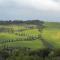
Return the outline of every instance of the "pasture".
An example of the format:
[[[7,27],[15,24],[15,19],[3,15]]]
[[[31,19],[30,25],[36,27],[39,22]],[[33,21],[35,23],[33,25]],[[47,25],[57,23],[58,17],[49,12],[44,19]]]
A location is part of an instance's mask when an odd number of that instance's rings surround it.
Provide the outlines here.
[[[51,53],[50,49],[51,51],[53,48],[54,52],[53,57],[55,53],[56,56],[56,53],[58,56],[58,54],[59,53],[59,55],[60,57],[60,52],[59,50],[60,50],[60,23],[54,22],[45,22],[44,25],[45,27],[42,29],[40,25],[32,24],[20,24],[22,25],[17,24],[19,25],[15,24],[1,25],[0,26],[0,51],[7,48],[19,48],[17,49],[22,48],[28,48],[32,50],[29,52],[34,51],[42,50],[43,52],[43,50],[48,48],[50,52]],[[57,54],[56,51],[57,52],[58,50],[59,51]],[[45,50],[44,54],[46,52]],[[24,49],[23,51],[25,52]],[[13,55],[14,57],[14,54]]]
[[[24,24],[24,25],[14,25],[13,23],[12,25],[8,25],[8,26],[7,25],[0,25],[0,44],[2,46],[3,44],[5,45],[5,44],[7,44],[7,46],[10,46],[11,45],[11,48],[13,43],[13,46],[18,46],[19,45],[21,47],[21,46],[24,46],[27,47],[28,44],[28,47],[30,47],[31,48],[31,46],[33,47],[35,50],[36,48],[45,48],[45,47],[42,41],[40,40],[40,37],[39,37],[41,35],[40,32],[36,25],[32,25],[30,24],[30,25]],[[60,48],[60,28],[59,27],[60,26],[59,23],[56,23],[56,22],[54,23],[54,22],[50,22],[49,24],[48,22],[45,22],[45,25],[46,27],[43,29],[42,35],[43,39],[45,39],[48,42],[55,47],[54,48]],[[37,41],[35,42],[35,41]],[[26,42],[24,43],[24,42]],[[32,45],[30,46],[30,45]]]

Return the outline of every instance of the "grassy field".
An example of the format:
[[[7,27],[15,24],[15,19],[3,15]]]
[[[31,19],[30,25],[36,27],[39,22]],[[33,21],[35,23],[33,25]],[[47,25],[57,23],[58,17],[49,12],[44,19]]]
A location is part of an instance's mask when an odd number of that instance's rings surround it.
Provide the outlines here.
[[[24,25],[23,26],[11,25],[7,26],[6,24],[6,26],[2,25],[0,27],[0,46],[3,47],[3,46],[8,47],[27,47],[33,49],[45,48],[44,47],[42,42],[39,38],[38,40],[38,36],[40,33],[36,27],[35,28],[35,24],[34,26],[31,30],[31,27],[30,29],[28,25],[28,27]],[[3,30],[1,32],[1,29],[5,29]],[[11,28],[11,29],[10,30],[10,28]]]
[[[49,46],[53,46],[53,48],[58,50],[60,49],[60,23],[54,22],[46,22],[44,23],[45,27],[41,30],[39,30],[40,28],[39,29],[37,25],[30,24],[26,25],[28,24],[16,25],[13,24],[11,25],[6,26],[8,25],[0,25],[0,49],[12,47],[11,48],[15,47],[13,48],[21,48],[19,47],[25,48],[23,47],[28,48],[29,48],[34,51],[37,50],[41,49],[39,50],[46,48],[47,47],[51,49],[52,49],[52,47],[50,48]]]
[[[55,50],[56,48],[59,49],[60,49],[60,23],[55,23],[57,22],[53,23],[49,23],[47,24],[48,28],[47,26],[43,31],[42,35],[44,39],[54,46]]]
[[[41,48],[45,47],[43,44],[43,43],[39,38],[38,36],[40,35],[40,31],[38,31],[38,27],[37,29],[36,25],[27,25],[29,26],[25,25],[19,25],[21,26],[17,25],[7,25],[9,26],[5,25],[0,25],[0,45],[3,46],[1,45],[6,43],[8,47],[9,46],[12,46],[13,43],[13,46],[19,46],[17,45],[22,46],[28,47],[26,46],[29,45],[27,46],[31,48],[38,49],[36,48]],[[42,35],[45,40],[54,46],[54,48],[60,48],[60,28],[59,30],[60,24],[59,23],[55,23],[51,22],[49,23],[45,23],[46,26],[43,30],[43,31]],[[33,26],[33,28],[30,27]],[[2,29],[3,29],[3,30],[2,31]]]
[[[56,48],[60,48],[60,30],[58,29],[54,30],[56,29],[50,29],[52,30],[48,29],[43,31],[43,36],[45,39],[46,40],[50,43]]]

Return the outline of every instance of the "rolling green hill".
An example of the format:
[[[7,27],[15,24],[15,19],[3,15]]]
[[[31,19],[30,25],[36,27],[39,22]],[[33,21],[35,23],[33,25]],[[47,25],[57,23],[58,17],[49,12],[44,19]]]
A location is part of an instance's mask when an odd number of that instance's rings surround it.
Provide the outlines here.
[[[51,50],[50,53],[51,53],[52,49],[54,53],[53,55],[55,54],[55,55],[57,54],[58,55],[58,53],[60,53],[60,51],[57,53],[56,52],[60,49],[60,23],[59,22],[41,22],[36,20],[35,21],[25,21],[25,22],[23,22],[22,21],[18,23],[18,22],[14,21],[14,22],[10,22],[10,23],[8,22],[9,24],[6,24],[7,22],[4,23],[3,21],[2,23],[0,22],[0,50],[7,49],[7,48],[18,48],[19,49],[19,48],[28,48],[31,49],[31,51],[38,51],[38,50],[42,50],[44,52],[43,50],[45,49],[48,49]],[[60,54],[59,55],[60,56]],[[3,24],[2,23],[3,23]],[[48,50],[47,50],[48,51]],[[46,52],[46,51],[45,51]],[[13,55],[14,55],[14,54]]]

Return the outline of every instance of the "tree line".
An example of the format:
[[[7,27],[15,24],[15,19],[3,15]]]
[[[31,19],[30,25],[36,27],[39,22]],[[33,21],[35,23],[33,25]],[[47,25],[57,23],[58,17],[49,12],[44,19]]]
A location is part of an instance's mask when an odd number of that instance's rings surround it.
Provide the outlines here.
[[[8,21],[0,21],[0,25],[3,24],[1,25],[13,24],[31,24],[38,25],[39,23],[39,25],[43,24],[43,21],[37,20],[29,20],[25,21],[21,20],[13,20],[15,21],[10,20]]]

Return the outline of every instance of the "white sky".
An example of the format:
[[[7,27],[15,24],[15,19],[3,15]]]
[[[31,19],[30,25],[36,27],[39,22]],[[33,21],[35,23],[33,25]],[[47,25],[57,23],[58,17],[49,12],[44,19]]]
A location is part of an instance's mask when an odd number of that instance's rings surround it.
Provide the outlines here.
[[[58,21],[60,20],[60,0],[0,0],[0,19],[6,19],[4,20],[9,19],[21,19],[19,18],[23,19],[42,19],[42,20],[44,19],[47,20],[45,19],[49,20],[53,21],[51,20],[55,21],[53,20]],[[19,16],[20,16],[21,17],[19,17]],[[39,18],[39,16],[40,16],[40,17]]]
[[[42,10],[50,10],[48,11],[52,10],[56,11],[60,11],[60,1],[58,0],[13,0],[17,5],[21,5],[21,4],[26,6],[30,6],[37,9]]]

